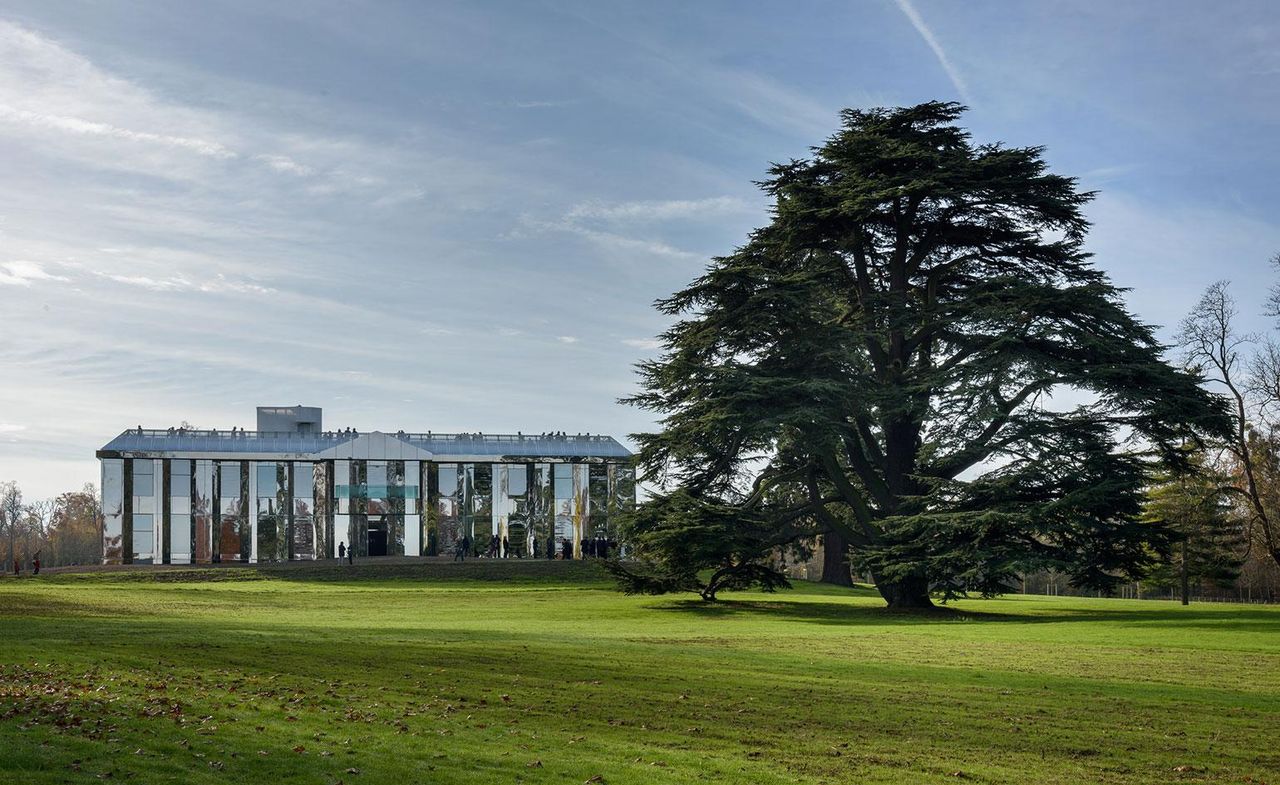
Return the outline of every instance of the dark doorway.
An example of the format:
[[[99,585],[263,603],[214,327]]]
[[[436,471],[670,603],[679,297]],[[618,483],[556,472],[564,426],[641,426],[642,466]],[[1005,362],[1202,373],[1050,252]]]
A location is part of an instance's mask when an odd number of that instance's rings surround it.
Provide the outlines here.
[[[371,517],[368,522],[368,556],[388,556],[388,542],[386,524],[384,520]]]
[[[527,531],[525,523],[519,519],[514,519],[508,526],[509,556],[515,558],[523,558],[526,556],[527,542]]]

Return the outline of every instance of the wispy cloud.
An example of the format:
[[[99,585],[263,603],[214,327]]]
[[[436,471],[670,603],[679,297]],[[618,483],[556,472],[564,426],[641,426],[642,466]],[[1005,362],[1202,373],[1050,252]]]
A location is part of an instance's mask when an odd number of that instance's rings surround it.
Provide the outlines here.
[[[0,263],[0,285],[14,285],[27,287],[36,282],[66,282],[68,278],[50,273],[40,264],[35,262],[19,260],[10,262]]]
[[[621,342],[628,346],[639,349],[649,351],[658,349],[662,347],[662,341],[655,339],[625,339]]]
[[[611,202],[598,200],[573,204],[558,218],[546,220],[527,215],[521,216],[515,235],[560,232],[576,235],[605,250],[682,261],[704,259],[706,255],[680,248],[663,237],[663,224],[719,221],[726,217],[750,215],[752,207],[741,199],[729,195],[696,199],[649,200]]]
[[[566,219],[572,221],[596,219],[616,222],[623,221],[641,222],[675,220],[700,220],[734,214],[750,213],[751,207],[739,198],[728,196],[709,197],[711,198],[620,202],[616,203],[588,202],[573,206],[566,214]]]
[[[310,167],[299,163],[287,156],[271,154],[258,154],[255,159],[264,163],[270,168],[279,172],[303,176],[312,174],[314,170]]]
[[[228,292],[263,295],[276,293],[276,289],[244,281],[231,279],[222,274],[216,274],[210,279],[195,281],[181,276],[159,278],[140,275],[125,275],[105,273],[98,273],[101,277],[117,283],[160,292],[191,291],[209,293],[224,293]]]
[[[895,0],[896,4],[932,51],[943,69],[962,99],[967,103],[971,103],[972,99],[965,81],[932,31],[914,6],[912,0]]]
[[[512,106],[522,109],[553,108],[560,108],[572,106],[580,102],[576,99],[565,99],[563,100],[532,100],[516,101],[512,103]]]
[[[133,142],[158,144],[186,149],[201,155],[226,159],[236,157],[236,153],[219,143],[205,139],[170,135],[129,129],[76,117],[54,115],[28,111],[0,104],[0,121],[26,124],[41,129],[62,131],[77,134],[112,137]]]
[[[563,335],[556,338],[562,343],[569,344],[573,344],[578,343],[580,339],[574,336]]]

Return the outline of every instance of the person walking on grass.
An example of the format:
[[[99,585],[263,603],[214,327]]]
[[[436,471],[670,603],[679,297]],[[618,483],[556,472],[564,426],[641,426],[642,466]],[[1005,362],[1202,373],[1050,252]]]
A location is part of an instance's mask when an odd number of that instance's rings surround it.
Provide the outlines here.
[[[39,555],[39,551],[38,550],[33,558],[33,575],[39,575],[41,566]]]
[[[340,542],[338,550],[338,557],[340,562],[346,560],[346,554],[347,550],[344,542]]]
[[[464,537],[455,544],[454,551],[454,562],[461,562],[465,561],[466,554],[468,546],[466,537]]]

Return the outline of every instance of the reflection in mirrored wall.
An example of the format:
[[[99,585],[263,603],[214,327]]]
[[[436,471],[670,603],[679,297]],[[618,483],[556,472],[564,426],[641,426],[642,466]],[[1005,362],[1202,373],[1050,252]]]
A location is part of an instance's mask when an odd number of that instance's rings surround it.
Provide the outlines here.
[[[196,563],[208,563],[213,560],[214,550],[213,524],[214,518],[214,462],[209,460],[195,460],[192,502],[193,558]]]
[[[493,465],[488,463],[461,464],[463,479],[463,532],[471,541],[472,556],[477,556],[488,553],[493,545],[493,539],[496,532],[493,516]]]
[[[155,556],[155,539],[157,518],[161,512],[160,506],[155,503],[161,480],[156,475],[156,460],[151,458],[130,460],[132,474],[131,561],[138,564],[152,563]]]
[[[293,462],[289,464],[291,477],[290,490],[291,517],[290,530],[290,558],[301,560],[314,560],[321,551],[317,549],[317,543],[323,536],[317,537],[317,519],[315,506],[316,466],[310,462]]]
[[[500,555],[513,558],[523,558],[532,554],[532,528],[529,514],[528,493],[529,465],[520,463],[493,464],[492,469],[494,474],[493,513],[501,548]]]
[[[191,563],[193,555],[192,550],[193,529],[192,524],[192,507],[193,485],[192,481],[193,461],[186,459],[174,459],[169,462],[169,507],[167,531],[169,543],[169,562],[178,564]]]
[[[124,460],[117,458],[104,458],[101,462],[101,477],[103,524],[103,559],[105,564],[120,564],[123,560],[124,474]]]
[[[428,465],[428,486],[431,490],[429,510],[430,518],[427,524],[427,548],[439,555],[452,555],[463,541],[461,505],[462,501],[462,475],[457,464],[446,463]]]
[[[609,495],[609,471],[607,465],[600,463],[588,464],[588,504],[586,514],[586,524],[583,536],[589,539],[608,539],[610,531],[608,517]]]
[[[540,558],[554,558],[556,551],[556,544],[554,534],[554,516],[555,500],[552,486],[551,465],[546,463],[537,463],[530,466],[529,515],[531,529],[533,556]]]
[[[351,487],[351,461],[336,459],[333,463],[333,475],[331,479],[334,510],[333,536],[330,556],[336,558],[342,550],[349,550],[351,543],[350,539]]]
[[[217,506],[215,517],[217,523],[215,535],[213,560],[219,562],[248,561],[252,550],[252,534],[248,521],[247,504],[249,461],[218,461],[217,466]]]
[[[257,561],[262,562],[281,562],[288,560],[288,503],[287,464],[278,462],[255,462],[253,466],[257,545]]]
[[[575,502],[573,465],[566,463],[552,464],[553,474],[554,506],[554,533],[556,554],[562,558],[573,558],[577,545],[577,533],[575,529],[574,510]]]

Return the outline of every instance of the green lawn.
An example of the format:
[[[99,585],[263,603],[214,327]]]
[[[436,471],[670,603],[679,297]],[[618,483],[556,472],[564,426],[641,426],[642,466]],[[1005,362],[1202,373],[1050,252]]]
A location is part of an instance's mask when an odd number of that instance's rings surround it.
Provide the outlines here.
[[[588,565],[543,562],[313,570],[128,573],[0,580],[0,782],[173,782],[424,783],[607,782],[1075,783],[1280,782],[1280,608],[1026,597],[954,603],[950,612],[923,618],[890,615],[871,594],[806,585],[779,595],[735,594],[713,607],[680,598],[637,598],[618,595]]]

